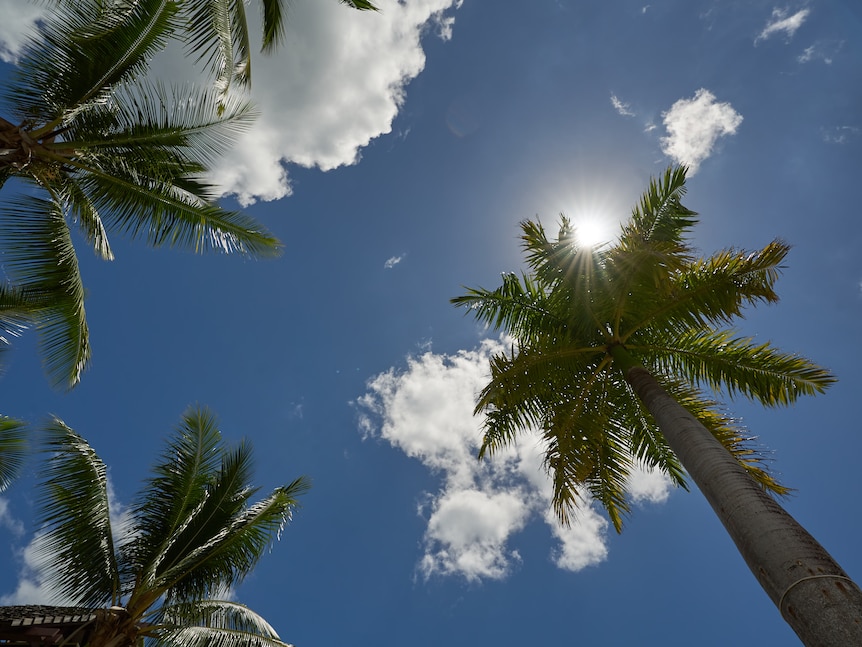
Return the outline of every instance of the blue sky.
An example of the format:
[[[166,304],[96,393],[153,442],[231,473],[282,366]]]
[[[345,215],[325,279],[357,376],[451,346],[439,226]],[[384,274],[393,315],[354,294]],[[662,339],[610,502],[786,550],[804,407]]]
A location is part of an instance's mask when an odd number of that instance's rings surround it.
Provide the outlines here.
[[[257,481],[269,488],[307,473],[314,483],[294,521],[235,596],[264,615],[287,641],[301,647],[549,644],[703,646],[795,644],[796,639],[757,584],[699,492],[671,491],[660,478],[641,474],[634,485],[641,499],[621,536],[589,505],[570,533],[548,521],[546,485],[529,435],[511,454],[481,465],[474,460],[480,421],[469,414],[496,339],[447,303],[467,286],[496,287],[501,272],[521,268],[517,222],[536,216],[552,228],[561,211],[612,236],[652,177],[680,160],[695,167],[685,204],[702,215],[694,240],[705,253],[730,246],[754,249],[780,237],[793,245],[776,305],[751,311],[739,330],[811,358],[834,371],[840,380],[828,393],[786,410],[764,411],[742,400],[727,405],[773,454],[775,470],[798,492],[785,504],[856,580],[862,579],[858,400],[862,387],[858,325],[862,312],[862,227],[857,212],[862,150],[862,8],[851,1],[586,3],[546,0],[530,3],[435,0],[382,1],[380,15],[356,15],[332,0],[295,0],[288,43],[276,59],[256,59],[254,92],[263,117],[216,173],[231,203],[240,202],[285,242],[284,257],[269,262],[150,249],[114,236],[115,262],[104,263],[79,246],[94,356],[81,385],[69,393],[53,392],[42,374],[33,334],[24,334],[4,356],[0,412],[35,422],[55,413],[87,438],[108,464],[117,504],[128,503],[185,408],[199,402],[218,413],[226,438],[250,437],[257,452]],[[44,602],[37,575],[28,567],[33,475],[28,474],[0,500],[0,603]],[[0,0],[2,55],[11,61],[30,8],[19,0]],[[157,73],[176,78],[185,73],[176,55],[156,60]]]

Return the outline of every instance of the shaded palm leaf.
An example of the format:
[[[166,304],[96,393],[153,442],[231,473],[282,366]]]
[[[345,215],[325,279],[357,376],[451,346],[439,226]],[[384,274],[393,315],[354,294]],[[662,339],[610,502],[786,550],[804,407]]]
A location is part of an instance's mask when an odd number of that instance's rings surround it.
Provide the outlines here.
[[[55,385],[75,386],[91,356],[84,303],[84,290],[70,233],[60,205],[56,202],[33,196],[17,196],[0,210],[1,240],[5,250],[6,268],[11,277],[39,306],[35,311],[46,372]]]
[[[24,422],[0,415],[0,492],[4,491],[19,474],[24,463],[27,452],[27,426]]]
[[[44,450],[48,455],[41,473],[42,479],[38,487],[38,501],[41,511],[37,521],[42,528],[37,547],[37,559],[44,572],[50,575],[52,588],[60,596],[82,606],[97,606],[117,604],[121,592],[108,504],[106,467],[86,441],[56,417],[46,426]]]

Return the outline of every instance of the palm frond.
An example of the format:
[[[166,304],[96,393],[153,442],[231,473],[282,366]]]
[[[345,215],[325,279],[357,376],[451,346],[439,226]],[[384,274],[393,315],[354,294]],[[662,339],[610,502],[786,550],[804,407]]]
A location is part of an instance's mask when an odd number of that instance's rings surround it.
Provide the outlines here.
[[[649,188],[643,194],[639,203],[633,210],[630,220],[623,226],[619,244],[621,248],[636,247],[648,242],[662,242],[676,244],[681,250],[685,248],[684,236],[697,222],[697,213],[686,208],[680,203],[686,192],[685,183],[688,169],[684,166],[668,167],[661,179],[651,178]]]
[[[698,259],[683,270],[668,276],[666,293],[661,300],[644,303],[644,307],[636,311],[630,307],[627,312],[623,342],[641,327],[655,320],[680,330],[696,327],[723,325],[743,316],[743,306],[778,302],[778,296],[774,289],[781,265],[791,247],[777,239],[756,252],[725,250],[704,259]]]
[[[278,638],[241,631],[200,626],[186,626],[160,630],[157,636],[153,642],[160,647],[292,647]]]
[[[42,529],[38,539],[37,558],[42,571],[58,595],[84,606],[103,606],[117,603],[120,589],[118,568],[114,548],[107,494],[107,469],[88,443],[60,420],[55,418],[45,426],[44,452],[48,454],[38,487],[39,523]]]
[[[262,500],[248,506],[245,501],[256,491],[245,485],[240,497],[235,490],[241,484],[231,464],[244,462],[243,449],[234,458],[228,460],[220,479],[212,488],[212,502],[203,509],[205,524],[193,529],[194,545],[187,543],[180,559],[161,575],[161,584],[179,599],[196,599],[212,593],[214,589],[233,585],[241,581],[254,567],[291,517],[292,511],[298,504],[297,498],[311,486],[303,476],[285,487],[277,488]],[[231,505],[226,508],[231,513],[226,515],[225,505],[230,501]],[[185,542],[185,537],[179,537],[178,542]]]
[[[0,284],[0,352],[3,346],[10,343],[10,338],[19,336],[23,330],[33,323],[34,317],[39,308],[40,304],[25,291],[8,284]]]
[[[84,290],[72,241],[61,207],[54,201],[27,195],[20,195],[9,201],[0,214],[1,233],[7,269],[17,285],[39,304],[37,322],[46,372],[53,383],[71,388],[78,382],[90,359],[89,335],[84,306]]]
[[[147,582],[152,582],[176,533],[186,524],[188,515],[200,506],[207,491],[207,485],[218,471],[222,458],[221,436],[215,416],[205,409],[194,408],[187,411],[158,463],[153,467],[154,477],[146,482],[147,487],[132,508],[139,530],[135,538],[124,548],[125,562]]]
[[[54,11],[41,30],[41,38],[35,40],[24,50],[11,82],[5,86],[4,97],[20,118],[40,121],[45,125],[37,135],[45,134],[90,105],[104,100],[113,87],[122,81],[132,79],[146,70],[149,56],[164,45],[172,30],[176,3],[169,0],[141,0],[128,3],[64,3]]]
[[[160,608],[159,624],[183,626],[193,625],[221,629],[242,631],[270,638],[278,638],[276,631],[265,619],[248,607],[233,601],[208,599],[204,600],[184,602],[168,605]]]
[[[156,176],[141,176],[134,166],[121,159],[104,160],[103,169],[88,166],[86,175],[79,180],[93,202],[103,214],[103,220],[109,230],[115,230],[134,238],[142,238],[155,247],[165,246],[192,250],[198,253],[213,251],[236,253],[258,258],[272,257],[281,254],[281,243],[255,220],[242,212],[227,210],[201,199],[198,194],[205,185],[194,178],[185,177],[183,172],[179,178],[164,178]],[[172,171],[166,164],[165,170]]]
[[[741,394],[766,406],[781,406],[793,403],[802,395],[813,395],[822,392],[837,380],[830,372],[802,356],[782,352],[768,342],[758,344],[751,337],[736,337],[731,330],[699,330],[693,329],[667,338],[653,333],[650,343],[655,354],[652,360],[663,375],[678,375],[696,385],[704,385],[714,390],[733,396]]]
[[[25,422],[0,415],[0,492],[5,491],[19,474],[24,464],[28,449],[27,440],[28,426]]]

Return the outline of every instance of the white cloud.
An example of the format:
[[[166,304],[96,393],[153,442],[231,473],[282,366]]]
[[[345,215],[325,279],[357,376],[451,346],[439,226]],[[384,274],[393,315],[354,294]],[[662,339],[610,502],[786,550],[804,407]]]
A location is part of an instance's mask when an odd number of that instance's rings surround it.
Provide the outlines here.
[[[390,257],[384,264],[385,269],[390,269],[401,262],[407,254],[401,254],[403,255]]]
[[[611,102],[616,111],[621,115],[631,117],[635,116],[635,113],[631,111],[630,104],[622,102],[616,95],[612,94],[611,97]]]
[[[15,535],[19,535],[23,533],[23,524],[12,515],[9,511],[7,499],[0,498],[0,527],[3,527],[9,530]]]
[[[803,9],[793,14],[788,16],[786,9],[775,8],[768,23],[754,41],[756,45],[761,40],[766,40],[775,34],[783,32],[790,39],[804,22],[810,13],[810,9]]]
[[[333,0],[294,0],[291,5],[285,44],[276,55],[254,59],[252,97],[262,115],[215,171],[215,180],[226,193],[233,194],[245,205],[258,200],[274,200],[292,193],[285,163],[328,170],[360,161],[360,150],[378,136],[391,132],[393,121],[405,99],[406,85],[424,69],[425,57],[421,41],[424,32],[435,28],[438,36],[447,40],[451,35],[453,17],[445,12],[461,4],[455,0],[412,0],[408,2],[381,0],[379,12],[356,12]]]
[[[802,54],[797,57],[797,61],[802,64],[814,61],[821,61],[825,64],[830,65],[844,45],[844,41],[828,40],[821,40],[804,49]]]
[[[688,165],[692,175],[696,172],[700,164],[712,154],[713,148],[719,137],[735,133],[744,118],[728,103],[719,103],[710,91],[700,88],[692,99],[681,99],[675,102],[667,112],[663,113],[663,119],[668,135],[661,139],[662,151],[676,162]]]
[[[862,128],[854,126],[841,126],[828,129],[823,129],[823,139],[826,143],[837,144],[845,144],[858,137],[862,134]]]
[[[407,359],[407,368],[401,372],[392,369],[369,380],[366,394],[357,400],[360,427],[365,435],[380,437],[442,476],[442,488],[421,504],[419,513],[427,519],[423,554],[418,567],[422,575],[459,575],[469,580],[503,579],[522,558],[508,543],[531,519],[540,518],[548,524],[557,542],[551,556],[558,567],[575,571],[605,560],[607,553],[605,542],[608,522],[594,510],[587,495],[570,528],[561,527],[551,508],[552,485],[543,465],[543,450],[535,436],[525,434],[514,447],[496,452],[493,457],[479,462],[476,457],[481,439],[481,419],[472,415],[476,396],[487,382],[489,356],[504,349],[501,343],[485,339],[478,349],[446,355],[429,352]],[[640,474],[632,475],[636,500],[661,500],[659,484]]]
[[[38,6],[27,0],[0,0],[0,15],[4,16],[0,24],[0,60],[10,63],[15,62],[22,46],[26,41],[30,34],[34,32],[37,21],[42,19],[48,15],[50,10],[48,6]]]

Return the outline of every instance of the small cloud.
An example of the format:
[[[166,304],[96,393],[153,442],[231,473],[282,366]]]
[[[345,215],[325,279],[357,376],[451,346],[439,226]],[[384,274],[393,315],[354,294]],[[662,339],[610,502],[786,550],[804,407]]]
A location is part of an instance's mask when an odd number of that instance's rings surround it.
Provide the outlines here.
[[[643,6],[641,10],[642,15],[643,14],[646,14],[647,12],[651,7],[652,6],[648,4],[644,6]]]
[[[612,94],[611,97],[611,102],[616,111],[621,115],[631,117],[635,116],[635,113],[630,110],[630,104],[622,102],[616,95]]]
[[[711,155],[715,144],[719,137],[734,134],[744,118],[728,103],[719,103],[710,91],[700,88],[692,99],[681,99],[675,102],[667,112],[663,113],[663,121],[668,133],[661,141],[663,152],[678,163],[685,164],[689,167],[690,174],[694,174],[701,163]]]
[[[771,19],[754,41],[755,46],[759,41],[769,39],[773,34],[783,32],[789,40],[804,22],[810,13],[810,9],[803,9],[789,16],[786,9],[775,8],[772,12]]]
[[[802,64],[814,61],[821,61],[828,65],[832,64],[835,57],[844,44],[843,41],[827,41],[819,41],[804,49],[802,54],[797,57],[797,61]]]
[[[858,137],[862,134],[862,129],[855,126],[840,126],[829,129],[824,129],[823,134],[823,138],[825,142],[833,144],[845,144]]]
[[[8,500],[0,497],[0,527],[3,527],[9,530],[16,536],[22,535],[24,531],[24,526],[20,521],[13,517],[8,508]]]
[[[396,265],[400,263],[406,256],[406,254],[401,254],[403,255],[390,257],[384,264],[384,269],[392,269]]]

